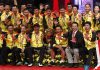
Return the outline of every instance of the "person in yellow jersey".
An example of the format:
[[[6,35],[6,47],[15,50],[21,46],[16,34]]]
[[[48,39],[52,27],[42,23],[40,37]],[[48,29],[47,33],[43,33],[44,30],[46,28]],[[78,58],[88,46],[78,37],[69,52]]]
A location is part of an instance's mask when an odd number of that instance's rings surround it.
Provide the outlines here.
[[[22,22],[21,24],[26,25],[24,26],[29,26],[27,25],[32,23],[32,16],[29,11],[28,9],[24,9],[23,12],[23,14],[21,18]],[[30,21],[31,19],[31,23]]]
[[[63,37],[64,34],[61,26],[57,25],[59,26],[56,26],[55,30],[56,32],[54,36],[53,45],[51,47],[51,54],[52,52],[51,57],[51,63],[52,65],[55,61],[54,62],[55,55],[56,55],[58,50],[60,50],[61,54],[61,58],[60,62],[62,65],[65,61],[65,48],[67,47],[68,43],[67,44],[67,39]]]
[[[10,5],[5,5],[4,9],[5,9],[1,16],[1,23],[2,21],[1,26],[3,32],[7,32],[7,28],[5,24],[4,23],[9,16],[11,16],[12,12],[10,10]]]
[[[65,13],[65,9],[63,8],[60,9],[60,10],[59,23],[62,28],[64,32],[68,31],[68,26],[69,20],[69,16]]]
[[[94,26],[95,30],[100,30],[100,9],[98,8],[100,8],[97,4],[94,8]]]
[[[91,5],[90,4],[86,4],[85,7],[85,12],[83,14],[83,22],[87,22],[87,21],[91,22],[91,26],[93,30],[94,29],[93,16],[93,12],[91,10]],[[83,23],[83,25],[84,25],[84,24]]]
[[[84,70],[89,70],[90,64],[93,57],[93,54],[96,53],[95,42],[96,38],[96,34],[91,28],[91,22],[85,22],[85,29],[83,33],[83,37],[84,36],[86,51],[85,49],[84,54],[85,52],[84,57],[85,57],[84,60]],[[88,57],[85,56],[88,55]]]
[[[77,22],[79,26],[79,29],[81,32],[82,28],[82,16],[78,11],[78,6],[77,5],[73,5],[73,12],[71,18],[72,23],[73,22]]]
[[[17,23],[20,19],[20,14],[18,8],[15,6],[12,7],[12,8],[11,21],[12,25],[14,25],[14,27],[18,25]]]
[[[14,33],[13,26],[14,25],[9,25],[8,27],[8,31],[5,35],[6,45],[7,46],[2,49],[3,55],[2,53],[3,59],[4,64],[5,63],[9,62],[6,60],[8,59],[8,55],[10,52],[11,54],[13,50],[16,45],[15,42],[16,44],[16,35],[18,34]],[[10,63],[14,64],[14,59],[13,55],[14,57],[13,53],[11,57],[12,62]]]
[[[49,29],[53,29],[53,19],[52,10],[49,8],[46,9],[45,19],[46,23],[44,23],[45,26],[45,24],[47,25],[43,28],[47,29],[45,28]]]
[[[26,28],[23,24],[21,27],[21,33],[18,34],[16,43],[16,47],[14,47],[13,52],[12,52],[14,56],[15,54],[14,60],[16,65],[22,65],[21,53],[24,53],[25,46],[26,47],[30,46],[29,45],[29,43],[30,39],[26,33]]]
[[[37,23],[40,25],[40,30],[43,31],[43,17],[44,16],[40,15],[39,10],[38,8],[34,8],[34,12],[33,19],[32,18],[33,25]]]
[[[34,24],[34,31],[32,32],[30,44],[31,44],[31,47],[29,47],[25,48],[25,56],[28,56],[26,57],[28,61],[28,66],[32,66],[33,64],[33,58],[32,55],[33,57],[33,53],[34,55],[36,51],[35,50],[39,51],[39,59],[38,64],[39,66],[43,66],[42,63],[44,56],[45,51],[43,43],[43,32],[40,31],[40,27],[38,23],[36,24]]]

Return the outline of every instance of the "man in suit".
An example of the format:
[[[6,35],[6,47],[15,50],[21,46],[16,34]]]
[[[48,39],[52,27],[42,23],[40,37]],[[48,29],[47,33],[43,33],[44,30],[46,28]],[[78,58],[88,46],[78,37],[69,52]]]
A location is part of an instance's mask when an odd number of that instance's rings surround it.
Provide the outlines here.
[[[74,64],[74,67],[78,67],[79,59],[79,52],[80,48],[84,47],[84,40],[83,35],[78,29],[78,23],[77,22],[73,22],[72,26],[72,30],[70,31],[66,34],[65,35],[67,39],[68,37],[68,46],[65,51],[66,53],[69,65],[69,67],[73,67]]]

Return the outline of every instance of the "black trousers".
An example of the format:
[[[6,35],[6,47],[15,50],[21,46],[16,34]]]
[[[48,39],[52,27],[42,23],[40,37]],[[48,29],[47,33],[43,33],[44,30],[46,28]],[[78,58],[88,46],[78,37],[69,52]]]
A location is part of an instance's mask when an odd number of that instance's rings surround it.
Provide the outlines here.
[[[31,47],[26,47],[24,51],[25,55],[25,58],[27,59],[24,59],[30,63],[33,63],[33,55],[35,54],[35,50],[38,50],[39,52],[39,61],[37,62],[41,63],[42,63],[42,62],[44,58],[45,51],[44,47],[35,48]]]
[[[17,62],[21,62],[22,61],[21,58],[21,49],[16,47],[13,47],[11,52],[12,54],[11,58],[12,56],[12,62],[16,63]]]
[[[1,53],[2,48],[0,48],[0,64],[3,64],[3,59]]]
[[[84,62],[84,65],[90,65],[94,55],[95,58],[94,63],[96,64],[97,63],[96,60],[97,59],[96,54],[96,50],[97,49],[93,48],[89,50],[85,49],[83,50],[85,51],[81,52],[81,56]],[[88,58],[87,56],[88,54]]]
[[[1,51],[1,55],[3,63],[4,64],[6,64],[8,61],[7,62],[8,58],[8,54],[11,53],[13,54],[10,56],[10,58],[12,63],[17,63],[15,62],[21,61],[21,56],[20,55],[21,51],[22,50],[16,47],[14,47],[11,49],[8,47],[3,47]]]
[[[7,64],[8,62],[7,63],[8,57],[8,55],[11,51],[11,49],[7,47],[2,47],[1,51],[1,55],[3,64]]]

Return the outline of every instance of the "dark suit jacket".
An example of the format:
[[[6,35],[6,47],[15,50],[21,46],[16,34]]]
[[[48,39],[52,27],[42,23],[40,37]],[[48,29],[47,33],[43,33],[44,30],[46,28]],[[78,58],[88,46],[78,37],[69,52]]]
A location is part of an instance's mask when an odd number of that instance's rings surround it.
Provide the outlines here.
[[[71,42],[72,38],[72,31],[69,31],[68,33],[64,35],[68,40],[68,44],[70,48],[80,48],[85,47],[85,42],[84,41],[83,34],[79,31],[77,31],[75,36],[76,40],[76,43]]]

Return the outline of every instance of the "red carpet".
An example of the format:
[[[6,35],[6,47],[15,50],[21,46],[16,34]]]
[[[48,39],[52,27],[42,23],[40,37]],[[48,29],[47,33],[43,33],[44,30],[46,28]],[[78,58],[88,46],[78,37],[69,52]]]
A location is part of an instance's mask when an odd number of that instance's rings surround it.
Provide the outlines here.
[[[4,66],[0,66],[0,70],[85,70],[82,68],[72,68],[62,67],[58,67],[56,66],[54,67],[55,66],[51,67],[46,66],[44,67],[32,66],[33,67],[21,66],[15,66],[8,65]],[[93,70],[91,67],[90,70]]]

